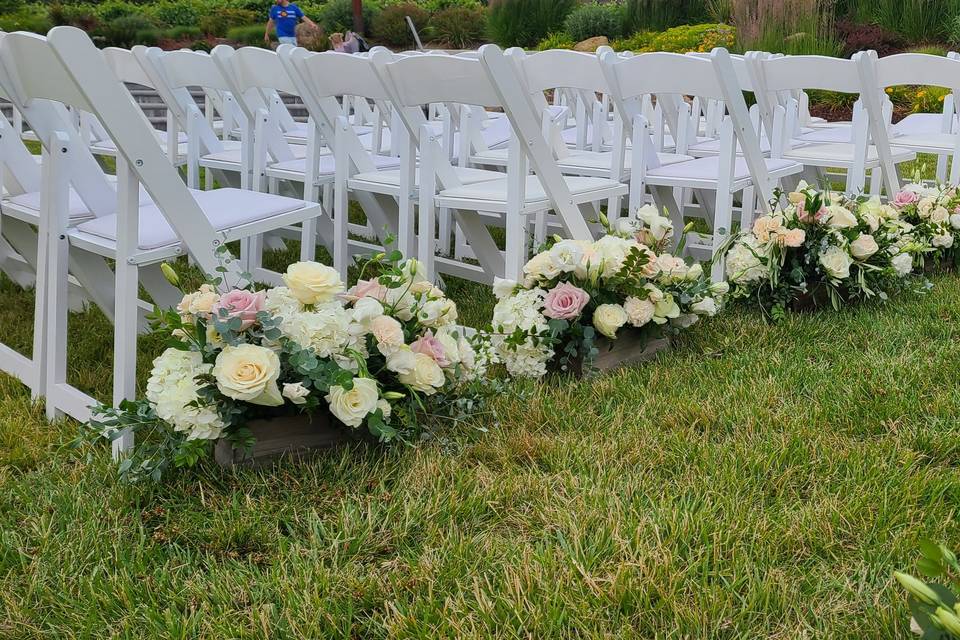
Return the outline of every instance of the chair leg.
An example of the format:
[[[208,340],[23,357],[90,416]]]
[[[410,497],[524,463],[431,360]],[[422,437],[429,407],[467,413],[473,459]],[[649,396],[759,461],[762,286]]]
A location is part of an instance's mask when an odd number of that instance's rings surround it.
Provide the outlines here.
[[[506,237],[505,278],[518,280],[522,279],[523,268],[526,263],[528,234],[528,228],[526,216],[522,215],[518,210],[506,212],[505,221]]]
[[[449,209],[443,208],[439,210],[438,222],[439,230],[439,240],[437,250],[441,255],[449,255],[451,252],[451,237],[452,215]]]
[[[732,219],[733,195],[728,189],[718,189],[716,195],[713,232],[712,237],[712,258],[711,281],[716,282],[723,281],[725,274],[725,260],[720,251],[729,236]]]
[[[755,188],[751,186],[744,189],[742,193],[741,224],[741,230],[746,231],[752,229],[756,207],[756,201]]]

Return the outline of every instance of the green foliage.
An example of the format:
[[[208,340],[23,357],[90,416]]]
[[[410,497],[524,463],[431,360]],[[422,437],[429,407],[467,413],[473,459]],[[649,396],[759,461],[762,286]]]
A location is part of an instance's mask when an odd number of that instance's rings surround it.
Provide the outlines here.
[[[604,36],[611,40],[621,36],[624,19],[620,5],[614,4],[598,4],[591,3],[581,5],[569,14],[564,23],[565,31],[575,43],[592,37]]]
[[[960,564],[955,553],[943,544],[937,544],[927,539],[923,539],[918,542],[921,556],[917,563],[917,569],[927,581],[902,572],[894,572],[894,577],[908,594],[908,603],[912,617],[920,628],[924,639],[933,640],[960,640],[960,607],[956,593],[960,588]]]
[[[260,21],[257,14],[247,9],[235,8],[225,8],[216,13],[204,16],[199,20],[199,26],[202,32],[209,35],[217,37],[224,37],[231,28],[241,26],[249,26],[260,22],[265,23],[265,20]]]
[[[486,32],[486,12],[480,7],[453,6],[439,11],[432,16],[429,22],[432,38],[455,48],[460,48],[464,49],[475,45],[484,39]]]
[[[429,17],[426,11],[414,3],[405,3],[386,7],[373,18],[372,31],[373,36],[377,41],[389,46],[400,47],[407,47],[414,44],[414,37],[406,21],[406,16],[411,19],[418,31],[426,27]]]
[[[27,5],[12,13],[0,15],[0,30],[8,32],[17,31],[28,31],[42,34],[46,34],[52,26],[44,7],[40,5]]]
[[[576,0],[492,0],[490,7],[488,21],[488,32],[491,40],[505,47],[514,46],[533,47],[550,33],[554,33],[561,29],[564,21],[576,5]]]
[[[660,33],[650,32],[640,32],[626,39],[613,42],[611,45],[615,50],[640,52],[663,51],[681,53],[692,52],[708,52],[718,46],[732,48],[736,41],[736,29],[728,25],[718,24],[702,24],[700,25],[685,25],[672,28]]]
[[[625,32],[629,33],[644,30],[659,31],[678,25],[705,22],[710,16],[703,0],[627,0],[624,7]]]
[[[95,14],[99,21],[106,23],[111,22],[119,18],[142,13],[142,8],[128,0],[107,0],[96,4]]]
[[[162,32],[163,37],[176,41],[189,40],[195,41],[201,38],[203,34],[201,28],[194,26],[178,26],[166,30]]]
[[[480,3],[480,0],[419,0],[418,4],[432,15],[443,10],[453,8],[483,9],[487,2]]]
[[[74,26],[89,31],[95,27],[98,21],[94,6],[86,3],[76,4],[65,4],[60,2],[56,2],[50,5],[48,15],[51,23],[55,26],[65,25]]]
[[[960,0],[849,0],[841,8],[858,21],[876,23],[889,30],[902,35],[912,42],[931,42],[942,41],[952,36],[955,29],[956,18],[960,13]]]
[[[314,19],[324,30],[328,34],[353,30],[353,19],[352,0],[330,0],[323,8],[319,15],[319,19]],[[364,35],[370,35],[372,26],[378,9],[370,2],[364,2],[362,14],[364,25]]]
[[[201,18],[207,14],[218,15],[211,3],[200,0],[161,0],[151,3],[145,7],[145,13],[156,23],[162,26],[173,27],[184,26],[197,27]]]
[[[0,14],[16,13],[23,8],[23,0],[0,0]]]
[[[237,26],[229,29],[226,34],[226,39],[237,43],[241,45],[262,47],[265,45],[264,36],[264,27],[261,25]]]
[[[102,40],[101,45],[128,48],[140,44],[148,46],[155,46],[159,41],[161,34],[159,30],[149,19],[142,15],[134,14],[117,18],[102,26],[98,29],[97,34]]]
[[[538,51],[542,51],[554,49],[572,49],[576,43],[572,40],[568,34],[564,32],[557,32],[549,35],[538,43],[537,48]]]

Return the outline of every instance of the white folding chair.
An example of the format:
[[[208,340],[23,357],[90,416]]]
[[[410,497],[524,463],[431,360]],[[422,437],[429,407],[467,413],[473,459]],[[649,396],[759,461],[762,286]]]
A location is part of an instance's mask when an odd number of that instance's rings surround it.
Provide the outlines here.
[[[427,265],[428,274],[433,275],[435,269],[490,283],[495,276],[519,278],[528,255],[528,217],[553,209],[566,236],[589,241],[593,235],[587,220],[599,214],[599,203],[626,194],[626,185],[606,178],[561,175],[550,147],[541,130],[540,116],[531,109],[516,67],[496,45],[486,45],[479,50],[479,60],[444,56],[419,56],[396,59],[374,56],[412,141],[419,142],[420,166],[418,258]],[[421,106],[437,102],[503,109],[513,130],[506,176],[471,184],[462,182],[430,127],[423,124]],[[435,256],[436,208],[451,209],[481,267]],[[502,220],[506,230],[506,252],[501,254],[487,228],[490,214]]]
[[[115,261],[114,403],[133,398],[136,390],[136,340],[139,314],[138,301],[141,268],[188,252],[204,271],[213,274],[222,263],[218,253],[224,244],[318,216],[319,206],[280,196],[229,189],[202,192],[188,190],[161,150],[143,113],[131,103],[122,84],[109,70],[102,55],[83,31],[70,27],[56,27],[45,37],[24,33],[7,34],[0,44],[0,61],[16,101],[28,107],[35,102],[51,101],[90,113],[98,119],[117,146],[117,189],[113,215],[99,216],[70,228],[68,223],[69,186],[79,184],[72,158],[81,154],[70,131],[53,131],[44,143],[48,161],[43,189],[49,198],[39,220],[48,226],[47,325],[47,414],[52,418],[64,412],[81,421],[89,418],[93,399],[68,383],[66,373],[66,290],[69,252],[85,252]],[[242,279],[233,264],[226,275],[228,288]],[[147,190],[154,204],[140,207],[139,184]],[[115,442],[116,453],[132,444],[129,436]]]
[[[820,142],[807,135],[794,136],[800,108],[792,98],[786,111],[787,123],[782,136],[774,142],[773,156],[799,162],[811,170],[810,181],[815,183],[824,181],[824,169],[838,168],[846,171],[846,193],[857,194],[864,190],[867,172],[880,171],[888,189],[896,190],[897,180],[895,165],[915,159],[915,153],[902,149],[891,149],[888,131],[884,120],[873,119],[861,103],[855,106],[850,141]],[[843,59],[805,55],[758,58],[753,68],[762,79],[758,84],[767,94],[757,99],[770,99],[770,92],[789,92],[801,89],[816,89],[861,95],[862,84],[859,75],[857,61]],[[871,180],[871,193],[879,194],[881,183],[879,179]]]
[[[714,257],[712,276],[717,281],[724,277],[723,262],[720,251],[731,235],[734,193],[754,188],[763,211],[768,211],[774,184],[782,178],[801,172],[802,166],[789,160],[764,158],[728,53],[724,48],[715,49],[708,59],[671,53],[647,53],[624,59],[607,48],[598,52],[615,104],[623,115],[625,132],[632,137],[631,210],[637,205],[646,187],[650,188],[656,203],[669,209],[675,228],[684,227],[684,208],[674,197],[674,188],[692,189],[714,231],[711,235],[692,234],[688,249],[705,251]],[[661,97],[695,95],[723,102],[729,115],[723,118],[720,127],[720,149],[717,155],[664,166],[659,165],[649,132],[649,125],[640,108],[640,97],[649,93]],[[753,205],[754,197],[748,197],[743,200],[746,209]],[[738,145],[743,155],[737,155]],[[745,219],[742,224],[752,223]]]
[[[941,87],[951,90],[942,114],[913,114],[918,115],[932,115],[939,125],[937,129],[931,131],[927,120],[902,123],[900,134],[890,142],[896,148],[907,149],[914,152],[938,155],[938,173],[946,167],[946,158],[952,158],[949,182],[956,185],[960,179],[960,164],[957,160],[960,149],[960,133],[954,125],[954,98],[960,85],[960,59],[916,53],[906,53],[878,58],[875,51],[868,51],[860,54],[857,59],[864,88],[864,101],[871,118],[883,118],[891,110],[884,105],[889,102],[885,90],[890,87],[905,85],[920,85]],[[945,175],[938,175],[942,180]]]

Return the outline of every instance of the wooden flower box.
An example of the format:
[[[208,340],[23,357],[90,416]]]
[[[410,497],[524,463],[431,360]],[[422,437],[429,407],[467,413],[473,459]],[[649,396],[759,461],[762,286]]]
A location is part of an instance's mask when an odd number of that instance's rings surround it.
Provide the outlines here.
[[[311,415],[302,414],[265,419],[253,420],[247,425],[256,440],[252,450],[234,449],[232,443],[222,438],[215,444],[215,460],[224,468],[238,465],[251,466],[259,466],[273,463],[282,458],[303,458],[356,440],[348,428],[341,425],[335,425],[329,415],[323,412]]]
[[[670,348],[669,338],[658,338],[650,339],[638,330],[631,329],[622,331],[618,338],[612,341],[602,335],[596,338],[594,343],[599,352],[593,362],[591,369],[584,371],[582,359],[578,359],[570,363],[566,371],[561,371],[559,364],[554,361],[554,370],[581,378],[593,372],[604,372],[654,359],[661,352]]]

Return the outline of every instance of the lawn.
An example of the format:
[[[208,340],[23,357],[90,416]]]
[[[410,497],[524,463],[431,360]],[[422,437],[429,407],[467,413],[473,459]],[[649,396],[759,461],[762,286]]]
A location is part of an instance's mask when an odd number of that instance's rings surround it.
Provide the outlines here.
[[[908,611],[890,572],[914,566],[916,540],[924,535],[956,546],[960,484],[960,277],[940,275],[932,292],[844,311],[799,315],[772,326],[751,310],[739,308],[694,328],[656,362],[577,383],[554,380],[497,397],[492,414],[416,447],[348,449],[308,462],[261,471],[222,471],[210,465],[157,487],[118,484],[106,448],[83,451],[68,447],[78,432],[76,423],[47,424],[21,384],[0,378],[0,637],[303,638],[350,637],[908,638]],[[110,325],[92,310],[71,320],[71,377],[103,398],[109,391]],[[30,295],[1,282],[0,336],[28,345]],[[472,324],[485,317],[492,300],[485,290],[455,281],[449,289]],[[143,341],[143,374],[160,346]]]

